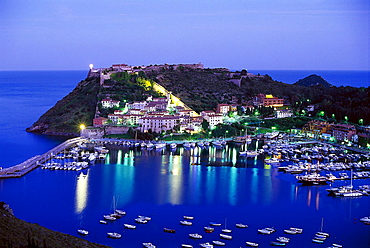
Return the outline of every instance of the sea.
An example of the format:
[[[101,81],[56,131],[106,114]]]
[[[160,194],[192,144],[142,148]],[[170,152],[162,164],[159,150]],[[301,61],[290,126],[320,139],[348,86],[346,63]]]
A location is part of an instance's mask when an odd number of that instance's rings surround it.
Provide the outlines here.
[[[105,161],[98,162],[83,171],[44,170],[39,167],[21,178],[0,180],[0,200],[10,205],[16,217],[29,222],[41,225],[53,230],[80,237],[90,241],[114,247],[143,247],[142,242],[150,242],[159,247],[181,247],[181,243],[199,247],[200,243],[222,240],[219,235],[222,228],[232,229],[232,240],[223,240],[227,247],[245,247],[245,241],[260,243],[260,247],[270,247],[270,242],[282,235],[290,238],[289,247],[328,247],[334,243],[341,244],[345,247],[370,248],[370,226],[362,224],[359,219],[370,214],[370,197],[342,198],[328,196],[326,190],[330,186],[303,186],[296,182],[294,176],[280,172],[275,167],[263,163],[264,156],[249,158],[238,156],[240,150],[253,149],[263,144],[255,139],[248,147],[231,145],[219,150],[215,147],[187,149],[179,147],[174,151],[166,149],[160,151],[109,146],[110,152]],[[1,117],[0,128],[0,167],[6,168],[17,164],[29,158],[44,153],[62,142],[67,138],[26,133],[26,129],[59,100],[72,91],[77,84],[87,76],[87,71],[0,71],[0,113]],[[369,72],[355,71],[320,71],[315,73],[322,76],[330,83],[337,86],[369,87]],[[292,83],[313,73],[290,71],[274,73],[261,70],[253,73],[268,74],[277,80]],[[115,208],[126,211],[126,216],[105,225],[99,223],[104,214],[112,213]],[[152,217],[147,224],[137,224],[137,230],[124,229],[122,224],[135,224],[135,218],[140,215]],[[311,243],[314,235],[319,230],[330,233],[330,237],[322,244]],[[211,222],[221,223],[213,233],[205,233],[203,228]],[[274,226],[276,232],[269,235],[258,234],[257,229]],[[303,234],[289,235],[283,232],[290,227],[303,228]],[[183,226],[179,223],[186,216],[193,216],[192,226]],[[122,239],[109,239],[106,232],[117,232],[122,234]],[[370,179],[353,180],[354,186],[370,183]],[[84,228],[90,231],[87,236],[78,236],[77,228]],[[189,239],[189,233],[199,233],[204,237],[199,240]],[[164,233],[163,228],[175,229],[177,233]],[[247,224],[248,228],[235,228],[236,223]],[[337,74],[347,75],[344,82]]]

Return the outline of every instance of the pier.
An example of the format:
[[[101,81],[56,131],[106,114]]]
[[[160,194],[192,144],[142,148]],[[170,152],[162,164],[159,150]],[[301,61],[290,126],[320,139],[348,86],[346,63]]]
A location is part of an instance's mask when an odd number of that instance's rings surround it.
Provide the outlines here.
[[[69,147],[79,142],[83,142],[87,140],[86,139],[79,137],[75,138],[69,139],[62,143],[45,153],[41,155],[37,155],[17,165],[7,168],[3,168],[0,172],[0,179],[11,178],[18,178],[23,176],[34,169],[38,167],[39,165],[44,163],[49,160],[55,155],[59,153]]]

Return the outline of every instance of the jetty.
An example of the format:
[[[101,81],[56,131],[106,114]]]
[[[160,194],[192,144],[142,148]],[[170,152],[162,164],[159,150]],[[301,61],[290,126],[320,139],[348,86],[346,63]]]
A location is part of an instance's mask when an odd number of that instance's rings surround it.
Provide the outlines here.
[[[81,142],[85,142],[87,140],[84,138],[79,137],[75,138],[69,139],[60,144],[47,152],[41,155],[37,155],[21,163],[11,167],[7,168],[0,169],[0,179],[13,178],[19,178],[36,168],[41,164],[42,164],[51,159],[55,155],[59,153],[69,147],[77,143]]]

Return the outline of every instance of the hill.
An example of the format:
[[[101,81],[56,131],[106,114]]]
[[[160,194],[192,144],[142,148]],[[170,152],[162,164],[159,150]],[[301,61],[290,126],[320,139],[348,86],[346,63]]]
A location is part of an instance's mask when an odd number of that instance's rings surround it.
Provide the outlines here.
[[[315,74],[313,74],[311,75],[299,80],[295,83],[293,84],[298,85],[309,87],[312,86],[321,85],[326,88],[329,88],[334,86],[329,83],[323,78],[322,77]]]
[[[92,243],[74,236],[53,231],[39,225],[26,222],[15,217],[11,208],[3,202],[0,202],[0,248],[23,248],[27,247],[38,248],[36,247],[48,248],[82,247],[91,248],[102,248],[107,246]]]

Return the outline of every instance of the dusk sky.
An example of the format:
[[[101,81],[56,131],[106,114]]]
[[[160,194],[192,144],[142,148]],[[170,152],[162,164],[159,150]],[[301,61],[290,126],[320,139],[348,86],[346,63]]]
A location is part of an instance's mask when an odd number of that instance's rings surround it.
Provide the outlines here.
[[[164,0],[151,1],[147,0],[124,1],[68,0],[40,0],[34,1],[0,0],[0,70],[87,70],[91,62],[96,68],[107,67],[117,63],[124,63],[131,65],[194,63],[202,62],[205,67],[225,67],[231,69],[302,70],[370,70],[370,0],[229,0],[225,1],[207,0],[168,1]]]

